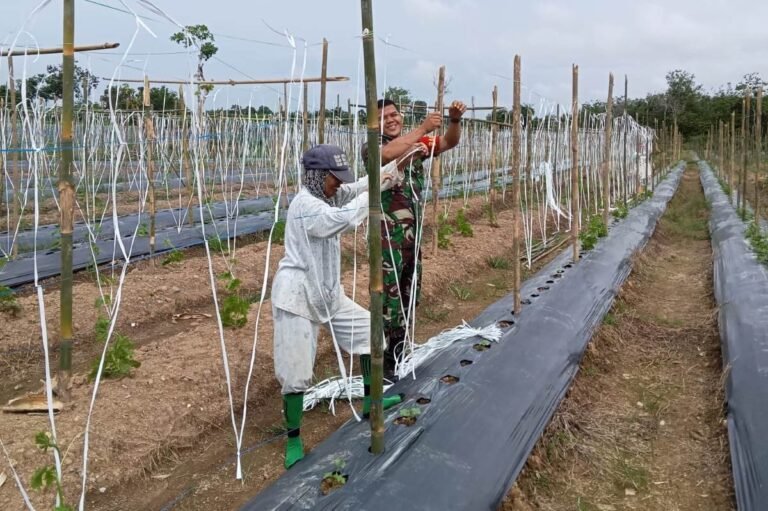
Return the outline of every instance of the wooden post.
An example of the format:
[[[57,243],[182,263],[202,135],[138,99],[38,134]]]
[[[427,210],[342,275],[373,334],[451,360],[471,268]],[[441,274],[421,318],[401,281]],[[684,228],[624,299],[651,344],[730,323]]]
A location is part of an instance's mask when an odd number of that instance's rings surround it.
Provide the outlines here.
[[[367,138],[369,153],[367,161],[369,184],[369,257],[370,278],[369,283],[371,319],[371,403],[370,415],[371,435],[371,452],[378,455],[384,451],[384,426],[382,402],[383,390],[383,317],[381,312],[383,308],[383,289],[381,232],[380,171],[379,165],[380,157],[380,126],[378,116],[372,114],[377,111],[377,99],[372,6],[372,0],[361,0],[362,24],[365,76],[365,85],[367,112]]]
[[[155,173],[153,155],[153,146],[155,139],[155,133],[153,124],[152,113],[150,98],[150,83],[148,78],[145,74],[145,81],[143,94],[144,116],[144,120],[147,166],[148,194],[150,214],[149,236],[150,240],[150,258],[154,255],[156,240],[155,226],[156,218],[155,177]]]
[[[496,186],[496,182],[497,160],[496,149],[498,134],[498,127],[496,123],[495,124],[498,101],[498,88],[494,85],[492,92],[492,104],[491,119],[494,123],[491,124],[490,131],[491,138],[489,184],[490,188],[489,211],[489,222],[492,227],[499,227],[495,216]],[[474,117],[474,109],[473,114]]]
[[[724,177],[724,156],[723,152],[724,148],[724,139],[723,124],[722,120],[718,120],[718,171],[722,180]]]
[[[519,54],[514,56],[513,93],[513,109],[512,122],[513,128],[512,143],[513,147],[511,196],[512,204],[512,250],[514,285],[514,306],[513,311],[515,315],[519,315],[521,309],[520,282],[521,278],[520,253],[520,209],[520,161],[521,139],[521,101],[520,97],[521,89],[521,63]]]
[[[302,120],[302,151],[307,151],[309,147],[308,132],[308,86],[306,82],[303,85],[303,97]]]
[[[320,98],[320,110],[318,120],[318,144],[324,144],[325,142],[324,134],[325,122],[326,99],[327,77],[327,67],[328,45],[328,41],[323,37],[322,52],[321,83]]]
[[[755,191],[754,208],[755,224],[760,227],[759,219],[760,217],[760,201],[761,179],[762,143],[762,127],[761,125],[763,90],[760,86],[757,91],[756,102],[755,123],[754,127],[755,135]]]
[[[348,157],[352,159],[356,159],[355,134],[353,131],[354,125],[354,120],[352,111],[351,100],[352,99],[348,98],[347,111],[347,124],[349,139],[349,152]]]
[[[623,158],[622,175],[623,185],[622,187],[623,203],[626,208],[628,198],[628,173],[627,150],[627,112],[628,90],[628,79],[626,74],[625,79],[623,114],[622,124],[623,138]]]
[[[438,202],[439,204],[438,196],[441,185],[441,161],[438,155],[433,158],[431,169],[432,189],[432,221],[434,232],[432,242],[433,255],[437,255],[438,245]],[[436,111],[442,115],[443,109],[443,103],[445,76],[445,65],[439,68],[437,97],[436,106]]]
[[[579,193],[579,169],[578,132],[578,114],[579,110],[578,97],[578,66],[574,64],[572,67],[572,98],[571,121],[571,206],[570,210],[571,220],[571,228],[572,258],[574,263],[578,261],[579,257],[579,227],[580,215],[579,202],[580,198]]]
[[[73,144],[74,76],[74,36],[75,14],[74,0],[63,0],[63,43],[62,66],[62,122],[60,136],[60,159],[61,165],[58,184],[60,211],[61,270],[60,285],[60,328],[58,392],[63,402],[70,401],[70,392],[68,388],[71,375],[73,336],[72,293],[73,279],[72,250],[74,215],[74,185],[72,177]]]
[[[603,220],[607,228],[609,221],[610,193],[611,154],[612,148],[611,144],[612,140],[612,125],[613,119],[612,115],[613,103],[613,89],[614,81],[613,74],[609,73],[609,85],[607,103],[605,127],[605,134],[603,152]]]
[[[658,120],[656,117],[654,120],[654,134],[658,140],[658,143],[654,140],[651,157],[654,153],[658,154],[661,141],[658,135]],[[654,163],[652,160],[651,171],[651,190],[653,191],[655,190],[655,186],[656,172]]]
[[[746,213],[747,181],[747,170],[749,159],[749,117],[751,109],[751,91],[748,87],[745,91],[743,115],[742,118],[742,150],[743,154],[742,177],[742,214]]]

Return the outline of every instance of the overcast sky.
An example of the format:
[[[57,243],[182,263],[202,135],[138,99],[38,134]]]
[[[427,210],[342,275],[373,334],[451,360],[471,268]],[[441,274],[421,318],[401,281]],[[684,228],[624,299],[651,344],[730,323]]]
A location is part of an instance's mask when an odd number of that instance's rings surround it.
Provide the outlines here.
[[[617,94],[623,94],[623,75],[628,74],[630,98],[665,89],[665,72],[675,69],[689,70],[708,91],[738,80],[753,71],[768,79],[768,2],[755,0],[557,1],[469,0],[374,0],[378,86],[397,85],[410,90],[416,98],[434,102],[437,67],[445,64],[450,82],[448,99],[474,100],[479,105],[490,105],[492,86],[499,85],[501,104],[512,103],[512,60],[516,53],[522,56],[523,101],[534,105],[570,102],[571,63],[580,65],[581,102],[606,98],[608,71],[615,73]],[[206,79],[289,78],[294,52],[283,32],[295,36],[298,77],[304,57],[306,40],[306,76],[320,76],[321,38],[329,39],[329,75],[350,76],[350,83],[329,85],[329,104],[333,107],[338,93],[344,106],[348,97],[364,102],[363,83],[357,77],[361,55],[360,1],[348,0],[150,0],[182,25],[204,23],[216,34],[217,58],[206,64]],[[140,0],[76,0],[76,44],[120,42],[119,50],[78,55],[78,62],[100,76],[112,76],[137,29],[134,17],[120,10],[133,9],[156,36],[141,28],[120,73],[123,78],[141,78],[145,69],[150,78],[188,79],[194,71],[195,57],[168,39],[178,28],[160,15],[147,9]],[[52,0],[27,22],[28,16],[42,0],[2,0],[0,38],[6,48],[24,26],[16,46],[58,46],[62,41],[62,0]],[[242,86],[217,88],[216,107],[238,102],[274,105],[283,86]],[[41,72],[46,64],[60,64],[60,56],[41,56],[37,62],[27,59],[28,73]],[[319,87],[312,87],[310,103],[317,101]],[[22,73],[22,58],[15,60],[17,78]],[[0,80],[7,80],[6,65],[0,66]]]

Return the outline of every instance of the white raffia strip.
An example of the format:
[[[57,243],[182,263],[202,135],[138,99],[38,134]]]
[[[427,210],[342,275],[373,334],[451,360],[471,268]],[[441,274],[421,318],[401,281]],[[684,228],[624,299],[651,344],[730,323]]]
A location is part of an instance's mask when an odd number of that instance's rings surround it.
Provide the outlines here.
[[[409,374],[414,373],[415,369],[439,352],[459,341],[475,337],[480,337],[492,342],[499,342],[502,333],[500,328],[494,323],[485,327],[477,329],[472,327],[463,321],[461,325],[450,330],[444,331],[428,340],[426,343],[415,346],[404,358],[397,368],[396,373],[399,378],[403,378]]]
[[[307,411],[312,409],[322,401],[329,400],[329,409],[334,416],[335,414],[335,401],[339,399],[359,399],[364,397],[364,386],[362,376],[358,375],[345,379],[340,376],[335,376],[322,381],[305,391],[303,409]],[[388,390],[393,385],[385,380],[384,391]],[[346,393],[348,387],[351,396]]]

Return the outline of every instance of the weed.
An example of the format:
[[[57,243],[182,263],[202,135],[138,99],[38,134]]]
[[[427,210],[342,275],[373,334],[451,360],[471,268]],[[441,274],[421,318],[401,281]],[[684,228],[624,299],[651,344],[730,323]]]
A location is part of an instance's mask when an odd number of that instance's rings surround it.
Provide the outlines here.
[[[216,235],[213,235],[209,237],[208,236],[207,240],[209,248],[210,249],[216,252],[219,252],[226,255],[229,252],[227,244],[222,241],[221,238]]]
[[[583,250],[591,250],[597,243],[598,239],[607,235],[607,227],[603,221],[602,215],[592,215],[585,229],[580,233],[579,237],[581,241]]]
[[[338,457],[334,462],[334,470],[323,474],[323,478],[321,482],[321,492],[326,495],[335,489],[345,485],[347,481],[347,477],[343,475],[342,471],[345,466],[344,460]]]
[[[444,213],[439,216],[438,221],[438,227],[437,231],[438,241],[438,247],[442,249],[447,249],[450,245],[450,237],[454,232],[453,228],[448,221],[447,214]]]
[[[607,313],[604,317],[603,320],[603,324],[610,325],[616,325],[617,321],[615,316],[611,313]]]
[[[612,213],[613,216],[618,219],[623,219],[627,217],[629,210],[628,206],[625,204],[620,204]]]
[[[454,296],[456,298],[461,301],[467,301],[471,296],[471,290],[467,287],[459,283],[454,282],[449,285],[449,289]]]
[[[30,485],[33,490],[45,490],[55,484],[57,499],[59,504],[54,507],[54,511],[74,511],[74,508],[64,503],[64,495],[60,480],[54,465],[47,465],[36,469],[30,480]],[[48,432],[42,431],[35,435],[35,444],[44,454],[50,449],[55,450],[58,457],[62,457],[60,449],[52,439]]]
[[[437,322],[442,321],[447,318],[449,311],[445,309],[436,309],[432,307],[425,307],[421,308],[422,316],[429,320]]]
[[[629,460],[621,456],[616,463],[614,477],[614,484],[621,490],[632,488],[639,490],[646,488],[649,480],[649,473],[645,468],[631,464]]]
[[[12,289],[4,285],[0,285],[0,312],[8,313],[12,316],[17,316],[21,309],[15,294]]]
[[[175,248],[174,248],[163,258],[162,265],[164,266],[181,262],[184,260],[184,256],[183,252]]]
[[[486,259],[488,266],[494,269],[499,269],[506,270],[510,268],[511,264],[510,259],[500,256],[491,256]]]
[[[103,378],[120,378],[129,375],[133,369],[140,367],[140,362],[136,361],[133,356],[134,352],[134,346],[131,340],[127,337],[119,333],[115,332],[113,341],[106,354],[102,374]],[[92,365],[92,369],[88,376],[90,381],[95,379],[99,366],[100,359],[96,359]]]
[[[109,329],[110,321],[108,318],[102,315],[99,315],[96,321],[94,328],[94,334],[97,341],[102,342],[106,342],[107,337]]]
[[[136,236],[141,237],[145,237],[149,235],[149,231],[147,225],[144,223],[142,223],[137,230]]]
[[[247,322],[247,317],[251,302],[248,298],[241,295],[240,291],[241,281],[233,276],[229,271],[219,276],[227,281],[225,288],[228,295],[223,299],[221,309],[221,315],[222,323],[225,327],[240,328],[244,326]]]
[[[751,246],[759,262],[768,266],[768,235],[764,235],[761,230],[755,222],[749,224],[746,230],[745,235]]]
[[[455,223],[456,223],[456,227],[459,233],[460,234],[465,237],[473,237],[474,233],[472,227],[470,223],[466,217],[464,208],[460,208],[457,212]]]
[[[271,239],[273,243],[282,244],[284,243],[285,235],[285,225],[286,225],[284,220],[278,220],[275,224],[272,232]]]
[[[399,412],[399,416],[409,418],[414,418],[418,417],[421,413],[421,409],[416,406],[412,406],[414,407],[402,408]]]

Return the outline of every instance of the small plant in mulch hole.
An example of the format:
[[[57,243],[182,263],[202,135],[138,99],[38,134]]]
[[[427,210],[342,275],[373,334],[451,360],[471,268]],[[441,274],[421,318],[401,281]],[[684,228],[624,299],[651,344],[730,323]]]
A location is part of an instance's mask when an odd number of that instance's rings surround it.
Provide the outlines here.
[[[460,366],[463,367],[470,365],[474,362],[471,360],[469,360],[465,359],[460,361]]]
[[[417,417],[421,414],[421,408],[415,407],[403,408],[399,411],[399,415],[394,421],[394,423],[400,425],[409,426],[413,425],[417,421]]]
[[[447,384],[453,384],[458,382],[459,378],[455,376],[449,374],[444,376],[440,378],[440,381]]]
[[[483,339],[483,340],[473,345],[473,349],[480,352],[488,350],[492,347],[490,341]]]
[[[348,475],[343,474],[342,471],[345,466],[345,461],[339,458],[334,461],[334,471],[324,473],[320,488],[322,495],[327,495],[336,489],[345,485],[348,479]]]

